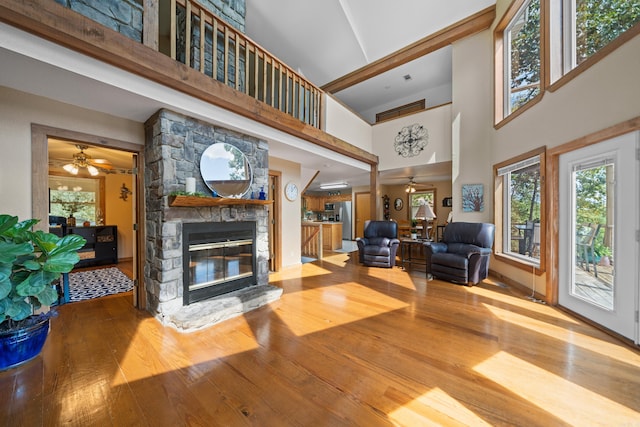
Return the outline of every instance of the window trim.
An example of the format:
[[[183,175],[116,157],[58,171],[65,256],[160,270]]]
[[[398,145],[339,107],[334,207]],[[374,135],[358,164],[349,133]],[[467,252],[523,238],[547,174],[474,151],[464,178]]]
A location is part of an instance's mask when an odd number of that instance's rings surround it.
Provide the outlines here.
[[[565,73],[547,86],[546,89],[550,92],[554,92],[586,71],[623,45],[637,36],[640,35],[640,21],[638,23],[621,34],[615,39],[569,71]],[[548,82],[552,82],[550,78]]]
[[[504,56],[505,43],[504,36],[505,30],[520,9],[527,0],[514,0],[504,13],[494,30],[494,128],[498,129],[509,123],[539,102],[547,91],[554,92],[586,71],[627,42],[640,35],[640,22],[621,34],[615,39],[585,60],[567,72],[564,67],[565,63],[563,50],[566,36],[563,28],[564,22],[562,16],[566,9],[564,0],[560,6],[550,0],[541,0],[541,48],[541,69],[540,74],[541,80],[540,93],[526,104],[504,118]]]
[[[501,261],[528,272],[534,270],[536,275],[542,275],[546,270],[546,225],[547,221],[546,202],[546,145],[522,154],[494,165],[494,223],[496,227],[495,233],[494,256],[497,260]],[[499,170],[513,165],[539,155],[540,161],[540,255],[538,264],[525,259],[503,252],[504,238],[504,186],[504,176],[497,174]]]
[[[547,59],[546,12],[548,0],[540,0],[540,73],[540,90],[538,94],[527,103],[508,115],[504,116],[505,100],[506,96],[505,91],[505,76],[506,70],[505,57],[507,48],[504,33],[527,2],[532,0],[514,0],[508,8],[494,29],[494,128],[497,129],[505,125],[515,118],[519,116],[541,100],[544,94],[547,84],[546,63]]]

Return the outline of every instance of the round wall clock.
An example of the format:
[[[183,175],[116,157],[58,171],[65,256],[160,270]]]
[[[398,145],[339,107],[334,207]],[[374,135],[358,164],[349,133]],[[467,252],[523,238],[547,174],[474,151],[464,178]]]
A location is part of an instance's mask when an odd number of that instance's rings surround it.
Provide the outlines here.
[[[285,189],[285,197],[290,201],[294,201],[297,199],[298,195],[298,189],[295,183],[291,182],[290,182],[286,184]]]

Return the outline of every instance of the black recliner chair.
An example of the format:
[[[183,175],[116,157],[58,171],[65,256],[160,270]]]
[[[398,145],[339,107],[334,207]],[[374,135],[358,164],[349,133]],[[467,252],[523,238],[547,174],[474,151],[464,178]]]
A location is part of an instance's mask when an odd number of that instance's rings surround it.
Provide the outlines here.
[[[367,266],[384,267],[389,268],[395,266],[396,256],[397,250],[400,242],[397,238],[398,226],[396,222],[392,221],[366,221],[364,227],[364,237],[357,240],[359,252],[359,262]]]
[[[453,222],[447,225],[445,229],[442,242],[430,242],[425,244],[426,259],[429,273],[434,277],[456,283],[467,285],[477,284],[488,276],[490,253],[491,255],[496,225],[488,223]]]

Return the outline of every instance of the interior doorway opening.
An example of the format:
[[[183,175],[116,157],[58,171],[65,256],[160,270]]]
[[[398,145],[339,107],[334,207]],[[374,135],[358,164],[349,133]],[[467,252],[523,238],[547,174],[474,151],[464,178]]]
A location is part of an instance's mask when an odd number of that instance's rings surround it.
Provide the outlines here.
[[[32,188],[33,195],[32,204],[33,217],[41,220],[37,227],[45,231],[63,232],[62,223],[65,233],[81,234],[88,242],[80,252],[81,261],[73,272],[102,269],[113,267],[132,282],[133,292],[132,305],[145,309],[146,301],[140,276],[143,254],[139,253],[141,234],[138,226],[142,204],[138,196],[142,187],[138,164],[141,156],[141,146],[122,141],[60,129],[36,125],[32,125],[32,161],[33,165]],[[87,298],[93,295],[88,291]],[[45,163],[49,168],[42,168]]]

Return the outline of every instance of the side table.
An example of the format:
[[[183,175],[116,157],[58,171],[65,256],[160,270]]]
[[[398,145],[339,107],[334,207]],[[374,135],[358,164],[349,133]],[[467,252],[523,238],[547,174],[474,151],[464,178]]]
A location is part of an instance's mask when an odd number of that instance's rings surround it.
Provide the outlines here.
[[[424,265],[427,276],[430,275],[429,266],[425,258],[418,257],[418,258],[413,257],[412,252],[412,247],[418,246],[421,248],[426,244],[430,244],[431,242],[427,240],[402,238],[400,241],[400,253],[401,259],[400,261],[402,268],[406,270],[407,264],[409,267],[414,264],[420,265]]]

